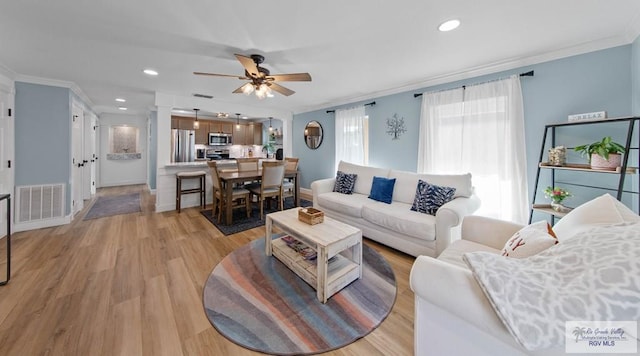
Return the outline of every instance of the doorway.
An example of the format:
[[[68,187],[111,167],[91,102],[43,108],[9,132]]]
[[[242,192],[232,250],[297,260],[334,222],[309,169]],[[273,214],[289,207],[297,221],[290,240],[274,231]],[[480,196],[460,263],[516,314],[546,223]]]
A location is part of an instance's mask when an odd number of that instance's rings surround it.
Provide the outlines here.
[[[83,177],[85,162],[84,164],[85,159],[83,157],[83,137],[84,115],[83,109],[73,103],[72,108],[71,126],[72,124],[72,164],[71,168],[72,184],[71,182],[72,216],[73,216],[83,209]]]

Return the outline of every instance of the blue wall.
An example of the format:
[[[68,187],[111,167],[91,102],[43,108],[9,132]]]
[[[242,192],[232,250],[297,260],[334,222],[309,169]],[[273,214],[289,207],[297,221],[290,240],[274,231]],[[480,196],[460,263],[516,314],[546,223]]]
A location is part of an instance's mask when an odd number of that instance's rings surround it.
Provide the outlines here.
[[[15,110],[15,172],[15,186],[60,183],[66,184],[66,214],[70,213],[70,191],[71,131],[70,124],[71,98],[69,89],[65,88],[26,83],[16,81]]]
[[[631,75],[632,79],[632,111],[634,115],[640,115],[640,36],[635,39],[635,40],[632,44]]]
[[[326,110],[348,107],[372,101],[376,101],[376,106],[366,106],[370,121],[370,165],[410,171],[416,171],[421,98],[414,98],[413,94],[468,85],[533,70],[535,77],[521,77],[523,94],[528,168],[527,173],[531,197],[540,153],[540,145],[545,124],[567,122],[567,115],[596,111],[606,111],[609,118],[632,115],[632,72],[636,72],[633,82],[635,90],[634,100],[638,100],[640,80],[638,70],[640,46],[637,39],[633,45],[626,45],[487,75],[368,100],[361,102],[294,115],[293,134],[293,153],[300,158],[301,186],[308,188],[313,180],[334,176],[335,136],[334,114],[327,114]],[[309,120],[317,120],[323,125],[325,135],[322,145],[318,150],[309,150],[303,140],[304,127]],[[395,113],[404,118],[408,131],[396,141],[386,134],[386,120]],[[600,135],[597,129],[592,128],[580,134],[581,138],[586,139]],[[640,111],[640,103],[634,103],[634,113]]]

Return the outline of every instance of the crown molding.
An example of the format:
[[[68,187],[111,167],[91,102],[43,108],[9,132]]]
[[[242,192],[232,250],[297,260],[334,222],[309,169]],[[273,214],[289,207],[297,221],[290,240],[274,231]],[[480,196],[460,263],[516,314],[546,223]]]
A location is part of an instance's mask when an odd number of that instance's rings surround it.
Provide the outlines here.
[[[640,14],[639,14],[634,17],[632,21],[630,21],[626,31],[626,36],[629,43],[633,43],[640,35]]]
[[[634,29],[630,28],[623,34],[587,42],[550,51],[542,54],[524,57],[516,57],[471,68],[460,71],[434,76],[422,81],[409,83],[393,88],[369,93],[365,95],[340,99],[334,102],[299,108],[302,109],[294,111],[294,114],[306,113],[311,111],[322,110],[367,100],[377,99],[386,96],[406,92],[418,90],[423,90],[434,86],[496,73],[533,65],[582,54],[629,44],[638,36],[630,39],[636,31],[640,34],[640,24],[633,23]]]
[[[0,86],[3,90],[12,94],[15,94],[15,90],[14,79],[17,74],[7,67],[0,63]]]
[[[17,74],[15,78],[15,81],[23,82],[42,85],[53,86],[68,88],[76,95],[92,110],[94,105],[90,98],[82,91],[82,89],[73,82],[54,79],[32,76]]]

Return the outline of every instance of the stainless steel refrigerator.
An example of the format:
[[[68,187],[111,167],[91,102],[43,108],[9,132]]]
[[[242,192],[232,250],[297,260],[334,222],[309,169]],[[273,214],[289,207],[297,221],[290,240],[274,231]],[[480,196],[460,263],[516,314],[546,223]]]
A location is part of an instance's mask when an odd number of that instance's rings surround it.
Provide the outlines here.
[[[171,144],[171,152],[172,162],[193,162],[195,159],[195,130],[188,130],[172,129]]]

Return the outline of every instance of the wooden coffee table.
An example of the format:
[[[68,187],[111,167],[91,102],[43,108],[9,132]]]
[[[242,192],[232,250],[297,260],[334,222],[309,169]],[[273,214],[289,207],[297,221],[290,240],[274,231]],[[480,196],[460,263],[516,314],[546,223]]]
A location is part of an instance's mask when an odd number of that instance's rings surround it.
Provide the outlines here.
[[[267,214],[266,219],[265,251],[268,256],[272,255],[282,262],[317,291],[317,299],[324,303],[334,294],[355,280],[362,277],[362,231],[356,228],[325,216],[324,222],[314,225],[310,225],[298,220],[298,208]],[[280,238],[272,239],[272,231],[274,225],[283,231],[316,251],[317,257],[315,261],[309,261],[291,248]]]

